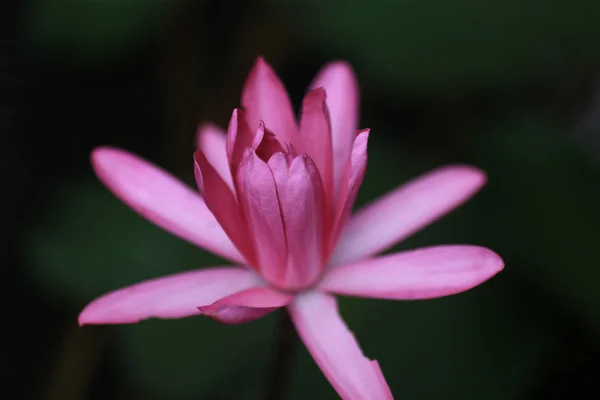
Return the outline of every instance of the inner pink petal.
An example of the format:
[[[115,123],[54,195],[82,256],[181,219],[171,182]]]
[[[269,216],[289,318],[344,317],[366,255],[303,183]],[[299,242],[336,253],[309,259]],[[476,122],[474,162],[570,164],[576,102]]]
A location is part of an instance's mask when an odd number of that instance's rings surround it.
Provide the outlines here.
[[[300,135],[299,139],[296,143],[300,146],[301,151],[305,152],[312,158],[320,173],[322,182],[327,200],[327,204],[332,204],[333,200],[333,161],[331,135],[331,128],[329,118],[329,113],[326,103],[326,94],[324,89],[320,88],[307,93],[304,98],[300,123]]]
[[[221,225],[229,237],[251,266],[255,266],[254,259],[254,250],[248,233],[248,229],[246,223],[234,194],[208,161],[205,156],[201,151],[197,151],[194,155],[195,163],[195,169],[199,190],[203,193],[206,203]]]
[[[345,62],[338,61],[330,63],[323,67],[310,86],[311,90],[321,87],[325,89],[327,96],[326,101],[330,116],[333,156],[333,170],[336,199],[343,179],[353,143],[355,130],[357,129],[359,108],[359,91],[357,79],[350,65]]]
[[[274,132],[276,136],[281,143],[292,141],[296,134],[297,128],[295,118],[289,97],[284,86],[273,70],[262,57],[259,57],[246,80],[242,93],[242,103],[243,107],[247,113],[247,120],[251,130],[256,130],[261,120],[264,121],[265,125]]]
[[[279,201],[273,175],[267,164],[257,156],[254,151],[248,150],[246,156],[240,165],[236,179],[239,200],[248,224],[249,239],[253,242],[259,268],[262,276],[269,282],[276,285],[281,284],[285,270],[287,252],[284,228],[280,210]]]

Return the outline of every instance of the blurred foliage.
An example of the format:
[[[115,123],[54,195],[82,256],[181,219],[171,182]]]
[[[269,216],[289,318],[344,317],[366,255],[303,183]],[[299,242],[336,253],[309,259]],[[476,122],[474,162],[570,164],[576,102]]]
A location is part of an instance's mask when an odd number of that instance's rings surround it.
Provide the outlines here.
[[[596,331],[600,328],[600,258],[596,250],[597,232],[600,222],[600,184],[600,172],[583,155],[573,139],[574,128],[562,127],[553,119],[534,111],[521,113],[494,122],[483,137],[476,138],[472,143],[477,164],[483,167],[492,177],[487,194],[487,207],[480,210],[494,228],[484,227],[480,228],[501,251],[525,261],[519,267],[519,273],[529,274],[536,281],[545,285],[564,301],[572,314],[582,319],[582,323],[594,323]],[[501,237],[510,231],[510,237]]]
[[[151,277],[224,263],[216,257],[162,231],[128,209],[92,176],[86,148],[99,144],[134,146],[174,170],[191,156],[177,153],[171,143],[191,143],[192,132],[181,132],[179,119],[193,120],[208,109],[229,116],[231,94],[215,97],[213,91],[190,97],[168,86],[186,87],[181,82],[209,82],[212,88],[229,88],[244,76],[222,76],[222,65],[251,65],[248,44],[265,50],[297,100],[320,64],[335,58],[347,58],[357,70],[363,95],[362,126],[371,127],[368,171],[357,203],[362,204],[430,169],[451,162],[470,162],[485,169],[490,183],[472,201],[397,246],[393,250],[443,243],[471,243],[491,247],[505,258],[506,270],[489,282],[465,294],[431,301],[397,302],[342,298],[341,311],[368,356],[379,360],[396,397],[423,399],[524,399],[576,397],[590,383],[585,380],[600,360],[600,263],[595,247],[600,218],[599,153],[591,146],[584,154],[574,141],[574,132],[600,70],[598,45],[600,2],[589,0],[549,2],[399,1],[248,1],[244,8],[213,0],[192,8],[193,1],[91,0],[35,0],[26,9],[23,30],[33,47],[20,46],[24,58],[38,57],[37,71],[20,71],[37,84],[25,91],[4,91],[1,105],[20,105],[34,129],[20,131],[11,122],[0,134],[6,152],[0,173],[10,203],[21,205],[7,209],[3,227],[20,241],[9,256],[17,285],[8,288],[10,299],[28,297],[47,325],[41,339],[48,352],[25,352],[28,384],[35,365],[43,385],[65,325],[74,326],[79,307],[105,292]],[[273,350],[276,319],[274,315],[243,326],[223,326],[204,318],[143,322],[132,326],[84,329],[115,333],[97,369],[98,381],[90,383],[89,399],[259,399],[263,397]],[[300,343],[287,399],[335,398],[335,393]],[[201,60],[203,68],[163,68],[173,53],[157,47],[185,41],[178,50],[182,60]],[[171,39],[155,47],[145,45],[164,34],[160,27],[169,22]],[[1,88],[14,87],[15,76],[0,70]],[[255,27],[286,27],[281,35],[265,35]],[[1,106],[0,123],[8,121],[13,109]],[[16,312],[8,324],[20,328],[23,316]],[[582,91],[568,85],[581,77]],[[27,151],[17,151],[20,142],[31,144]],[[571,110],[561,108],[562,100],[575,105]],[[31,346],[25,337],[14,348]],[[580,75],[588,64],[591,77]]]
[[[135,48],[140,42],[156,32],[164,12],[168,6],[170,7],[179,0],[164,1],[160,0],[36,0],[35,6],[31,8],[27,27],[33,44],[42,52],[55,55],[62,54],[82,60],[96,61],[125,54]]]
[[[541,0],[532,0],[521,2],[456,0],[353,1],[333,0],[328,1],[311,0],[302,2],[293,2],[299,10],[304,6],[302,18],[293,18],[301,32],[314,44],[327,46],[328,51],[338,57],[357,59],[355,66],[369,78],[376,81],[380,90],[395,90],[403,87],[412,90],[467,89],[483,86],[497,87],[542,81],[554,77],[579,54],[585,54],[596,49],[596,39],[600,33],[596,17],[600,12],[600,3],[594,0],[558,1],[551,3]]]

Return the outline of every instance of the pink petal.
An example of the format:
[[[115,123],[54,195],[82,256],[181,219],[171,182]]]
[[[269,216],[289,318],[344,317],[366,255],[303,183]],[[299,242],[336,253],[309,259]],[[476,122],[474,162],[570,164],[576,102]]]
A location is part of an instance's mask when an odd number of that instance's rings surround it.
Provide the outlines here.
[[[340,183],[345,173],[345,168],[351,152],[354,135],[358,122],[359,89],[356,77],[350,65],[344,62],[334,62],[326,65],[316,77],[310,87],[312,90],[323,86],[327,95],[326,103],[329,110],[331,123],[333,156],[333,172],[336,192],[338,194]]]
[[[198,307],[213,303],[221,298],[252,287],[261,286],[260,279],[250,271],[234,267],[215,267],[172,275],[151,280],[120,289],[105,295],[95,300],[85,307],[79,316],[79,324],[122,324],[135,323],[148,318],[182,318],[200,314]]]
[[[240,165],[236,179],[239,200],[248,223],[249,235],[253,241],[260,273],[267,281],[276,285],[280,283],[285,273],[286,255],[285,233],[282,220],[277,192],[273,176],[267,164],[259,158],[254,151],[248,150],[246,156]]]
[[[347,400],[383,400],[394,399],[376,361],[371,361],[364,356],[356,340],[339,314],[335,298],[319,292],[312,292],[297,296],[288,308],[293,322],[301,338],[317,364],[342,399]]]
[[[320,173],[324,189],[328,200],[329,205],[333,199],[333,167],[331,130],[329,118],[329,113],[325,101],[326,95],[323,87],[310,92],[304,97],[300,125],[300,132],[301,140],[297,142],[302,145],[301,151],[305,152],[312,158]]]
[[[226,150],[226,136],[224,131],[216,125],[207,123],[200,126],[197,135],[197,148],[201,150],[205,155],[208,161],[214,168],[222,179],[227,183],[230,188],[233,188],[233,183]]]
[[[99,179],[121,200],[145,218],[171,233],[234,262],[243,263],[243,258],[234,246],[200,196],[183,183],[160,168],[126,151],[114,148],[102,147],[95,149],[91,155],[92,165]]]
[[[260,318],[272,312],[281,307],[288,305],[292,301],[293,295],[282,293],[266,287],[254,287],[233,294],[217,301],[211,305],[200,307],[201,314],[211,317],[224,324],[237,324],[246,323]]]
[[[320,284],[321,289],[344,295],[401,300],[430,299],[459,293],[470,289],[489,279],[503,269],[504,264],[501,258],[491,250],[481,247],[465,245],[447,245],[397,253],[373,259],[366,260],[330,269]]]
[[[347,221],[350,215],[365,174],[367,163],[367,145],[370,130],[366,129],[358,132],[354,142],[349,165],[347,166],[346,181],[340,185],[340,193],[344,194],[339,198],[338,213],[335,225],[335,231],[332,237],[331,246],[335,245],[339,236]]]
[[[324,193],[318,170],[314,163],[308,156],[302,155],[294,159],[290,165],[282,203],[282,211],[287,239],[288,259],[288,272],[283,286],[289,289],[299,289],[312,285],[320,275],[325,265],[324,252],[325,228],[326,230]]]
[[[232,176],[236,176],[237,172],[237,167],[242,160],[248,147],[254,149],[253,144],[255,134],[246,123],[246,115],[244,111],[239,109],[235,109],[229,122],[226,140],[226,150]]]
[[[266,127],[273,131],[279,141],[283,143],[290,141],[296,135],[297,127],[291,103],[286,90],[282,83],[275,73],[262,57],[259,57],[252,69],[246,81],[243,89],[241,102],[247,114],[247,120],[251,130],[254,131],[258,127],[260,120],[264,121]]]
[[[260,141],[255,148],[257,156],[264,161],[268,161],[274,153],[283,152],[283,148],[273,133],[265,127],[263,122],[261,121],[257,130],[256,138],[260,137]]]
[[[254,266],[254,251],[249,236],[246,224],[237,201],[232,191],[223,180],[208,161],[203,152],[199,150],[194,153],[196,178],[199,189],[203,194],[207,205],[231,240],[242,254],[250,265]]]
[[[466,166],[450,166],[440,168],[413,180],[359,210],[349,221],[345,227],[330,263],[334,265],[344,264],[365,258],[389,248],[403,239],[444,215],[464,202],[483,186],[486,180],[485,174],[477,168]]]

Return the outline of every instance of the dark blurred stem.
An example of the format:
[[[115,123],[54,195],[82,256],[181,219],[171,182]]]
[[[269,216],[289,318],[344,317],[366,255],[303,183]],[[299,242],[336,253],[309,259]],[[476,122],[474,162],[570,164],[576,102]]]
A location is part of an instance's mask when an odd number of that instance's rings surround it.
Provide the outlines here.
[[[275,343],[273,349],[272,360],[270,364],[270,371],[268,378],[265,400],[280,400],[284,398],[285,391],[289,383],[291,370],[298,338],[291,320],[286,310],[280,310]]]

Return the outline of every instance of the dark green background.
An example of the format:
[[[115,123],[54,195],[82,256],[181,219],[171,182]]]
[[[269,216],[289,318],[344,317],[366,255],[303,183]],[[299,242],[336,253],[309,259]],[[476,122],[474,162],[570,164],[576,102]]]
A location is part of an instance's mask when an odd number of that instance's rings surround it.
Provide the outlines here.
[[[261,399],[265,392],[274,344],[276,315],[243,326],[225,326],[200,318],[172,321],[150,321],[127,327],[77,327],[76,315],[87,302],[106,291],[147,278],[221,263],[217,258],[159,230],[117,201],[93,176],[87,156],[99,144],[122,146],[151,160],[191,183],[194,130],[205,119],[225,126],[232,109],[238,105],[242,83],[255,58],[262,53],[283,78],[297,107],[311,78],[325,62],[343,57],[354,65],[361,85],[361,127],[371,127],[369,168],[358,202],[365,202],[434,167],[455,162],[473,163],[489,173],[489,183],[473,201],[396,247],[403,248],[446,243],[469,243],[491,247],[505,258],[506,269],[493,280],[463,295],[429,301],[407,302],[341,299],[342,312],[368,356],[378,359],[397,399],[525,400],[579,398],[587,391],[599,393],[595,381],[600,361],[600,104],[594,102],[600,76],[600,5],[599,1],[351,0],[240,1],[200,0],[24,0],[7,5],[0,15],[0,186],[4,312],[2,361],[7,368],[1,398],[63,400]],[[303,346],[298,346],[286,399],[337,398]]]

